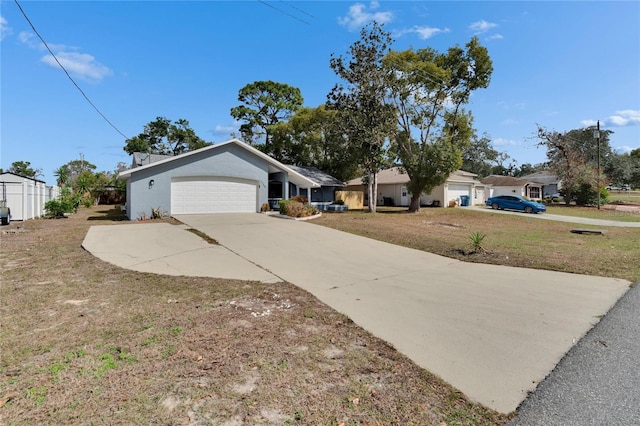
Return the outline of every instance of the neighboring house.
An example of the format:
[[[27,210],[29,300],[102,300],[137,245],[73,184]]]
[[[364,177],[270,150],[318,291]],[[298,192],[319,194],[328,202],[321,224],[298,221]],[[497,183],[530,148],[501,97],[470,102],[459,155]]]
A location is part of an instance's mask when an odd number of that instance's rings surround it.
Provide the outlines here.
[[[58,196],[58,187],[47,187],[44,181],[33,178],[23,176],[9,172],[0,174],[0,201],[6,201],[6,206],[9,207],[11,214],[11,220],[15,220],[22,221],[41,217],[44,213],[44,204],[48,201]]]
[[[543,185],[524,178],[517,178],[509,176],[490,175],[480,180],[486,185],[490,185],[491,189],[490,194],[491,197],[501,195],[517,195],[524,196],[530,199],[539,200],[543,198],[542,193]]]
[[[478,175],[465,171],[459,170],[452,173],[444,184],[437,186],[430,194],[421,194],[421,206],[448,206],[451,201],[459,205],[461,204],[461,197],[468,196],[471,205],[482,204],[486,201],[486,186],[476,179]],[[411,194],[406,187],[410,177],[398,167],[394,167],[379,172],[377,176],[378,197],[378,205],[410,206]],[[346,190],[363,191],[365,196],[365,205],[367,205],[368,191],[367,185],[363,184],[362,177],[346,182]]]
[[[119,178],[126,180],[126,214],[129,219],[137,219],[150,216],[153,209],[170,215],[179,214],[232,213],[237,212],[259,212],[263,204],[269,202],[269,198],[286,199],[293,195],[303,195],[312,200],[313,190],[322,188],[321,184],[237,139],[233,139],[228,141],[178,155],[159,159],[133,168],[119,173]],[[295,188],[295,194],[291,194],[290,188]]]
[[[562,189],[561,181],[554,173],[545,170],[524,176],[521,178],[532,182],[537,183],[542,185],[542,198],[556,194],[559,194],[560,189]]]

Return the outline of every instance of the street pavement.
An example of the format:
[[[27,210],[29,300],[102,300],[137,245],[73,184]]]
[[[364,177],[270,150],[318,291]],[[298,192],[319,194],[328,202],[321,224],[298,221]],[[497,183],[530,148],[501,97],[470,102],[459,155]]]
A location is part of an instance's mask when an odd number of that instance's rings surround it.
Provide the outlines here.
[[[510,424],[511,426],[556,425],[568,426],[599,425],[640,425],[640,282],[624,295],[603,319],[582,339],[573,347],[552,372],[522,404],[518,410],[518,415]]]
[[[190,274],[195,263],[206,276],[231,275],[237,267],[238,279],[253,279],[243,276],[244,267],[268,273],[257,279],[268,281],[280,280],[292,283],[308,291],[373,334],[385,340],[422,367],[439,376],[474,400],[503,413],[512,412],[547,375],[578,340],[583,337],[628,289],[630,283],[623,280],[503,266],[468,263],[357,236],[316,225],[258,214],[177,216],[179,221],[216,239],[223,250],[207,250],[193,241],[193,234],[177,227],[170,236],[165,228],[140,230],[150,224],[91,227],[83,246],[90,252],[103,259],[122,266],[148,271],[160,266],[159,273]],[[238,258],[235,267],[228,267],[229,256]]]

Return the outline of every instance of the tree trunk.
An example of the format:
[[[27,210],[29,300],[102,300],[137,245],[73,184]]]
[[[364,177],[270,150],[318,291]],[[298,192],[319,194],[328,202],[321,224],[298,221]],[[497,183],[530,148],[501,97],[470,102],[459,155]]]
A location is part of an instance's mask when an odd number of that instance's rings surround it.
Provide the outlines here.
[[[369,212],[374,213],[376,212],[377,196],[376,198],[377,193],[377,189],[376,174],[369,172],[368,188]]]
[[[411,199],[410,205],[408,211],[408,212],[412,213],[416,213],[420,211],[420,194],[412,194]]]

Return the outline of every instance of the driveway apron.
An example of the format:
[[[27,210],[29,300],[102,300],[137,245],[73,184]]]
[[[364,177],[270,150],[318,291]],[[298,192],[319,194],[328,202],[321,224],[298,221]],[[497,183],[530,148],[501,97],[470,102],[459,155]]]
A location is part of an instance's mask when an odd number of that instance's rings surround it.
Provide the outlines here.
[[[498,411],[506,413],[513,411],[583,335],[592,328],[628,288],[630,283],[624,280],[493,265],[467,263],[342,232],[305,222],[289,220],[261,214],[178,215],[178,220],[205,233],[236,254],[276,276],[308,291],[376,336],[388,342],[419,365],[444,379],[472,399]]]

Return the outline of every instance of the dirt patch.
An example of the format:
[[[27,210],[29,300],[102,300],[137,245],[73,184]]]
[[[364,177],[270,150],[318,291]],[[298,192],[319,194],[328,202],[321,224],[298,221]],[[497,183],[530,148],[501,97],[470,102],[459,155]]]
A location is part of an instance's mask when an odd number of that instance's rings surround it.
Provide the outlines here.
[[[169,424],[173,425],[292,424],[384,424],[423,425],[458,424],[506,424],[508,418],[467,400],[464,396],[349,320],[293,285],[202,278],[165,276],[124,270],[98,260],[80,247],[90,225],[107,225],[121,220],[117,210],[100,207],[81,211],[66,220],[36,220],[19,223],[21,232],[2,233],[0,313],[2,328],[0,371],[0,416],[4,424],[19,425],[48,424]],[[7,230],[17,229],[15,221]]]

